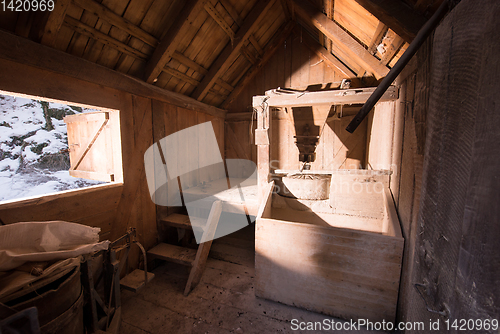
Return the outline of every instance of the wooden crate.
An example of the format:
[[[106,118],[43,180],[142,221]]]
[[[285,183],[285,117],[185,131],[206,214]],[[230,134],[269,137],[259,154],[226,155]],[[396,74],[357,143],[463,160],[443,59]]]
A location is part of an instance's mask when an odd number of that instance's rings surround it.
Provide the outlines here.
[[[256,222],[256,254],[255,258],[256,272],[256,296],[345,319],[368,319],[373,322],[378,321],[394,322],[395,318],[399,286],[404,241],[390,191],[385,187],[378,195],[383,206],[383,217],[359,216],[359,211],[352,215],[347,214],[344,206],[341,213],[328,214],[277,208],[272,206],[272,195],[270,190]]]

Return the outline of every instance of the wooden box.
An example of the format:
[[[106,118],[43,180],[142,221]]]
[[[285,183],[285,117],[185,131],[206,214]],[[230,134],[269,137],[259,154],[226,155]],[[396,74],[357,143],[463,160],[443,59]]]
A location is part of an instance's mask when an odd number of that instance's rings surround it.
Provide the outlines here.
[[[273,205],[272,183],[256,220],[256,253],[255,257],[256,275],[256,296],[345,319],[367,319],[373,322],[378,321],[394,322],[395,318],[399,286],[404,242],[391,194],[385,181],[382,187],[378,185],[380,191],[372,191],[376,182],[369,178],[348,176],[340,178],[345,182],[362,183],[356,188],[364,190],[350,194],[339,193],[332,190],[329,201],[334,204],[331,213],[322,213],[311,211],[300,211]],[[336,182],[337,177],[332,178],[332,182]]]

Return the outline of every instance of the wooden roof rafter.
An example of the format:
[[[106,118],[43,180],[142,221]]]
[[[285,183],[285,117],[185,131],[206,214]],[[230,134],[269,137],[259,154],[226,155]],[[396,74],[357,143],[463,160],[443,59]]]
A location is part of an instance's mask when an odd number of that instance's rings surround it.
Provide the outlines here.
[[[203,9],[207,0],[187,0],[181,12],[169,30],[169,31],[160,42],[151,57],[146,66],[144,76],[144,80],[149,83],[153,83],[171,58],[172,54],[175,52],[178,45],[184,36],[185,32],[189,29],[191,23]]]
[[[117,14],[103,5],[93,0],[72,0],[73,3],[89,12],[94,14],[98,17],[102,19],[112,25],[124,31],[140,40],[149,45],[153,47],[157,46],[159,42],[156,38],[132,23],[123,17]]]
[[[409,43],[414,39],[419,30],[426,21],[425,17],[416,11],[414,10],[403,1],[383,0],[354,0],[396,33],[405,41]]]
[[[377,46],[381,43],[389,28],[382,22],[380,20],[379,23],[373,36],[369,46],[368,47],[368,51],[374,55],[377,51]]]
[[[209,71],[198,86],[194,91],[191,96],[200,101],[203,99],[210,90],[214,84],[229,67],[232,63],[235,57],[239,55],[241,50],[255,29],[257,28],[260,21],[266,14],[276,0],[258,0],[243,22],[242,25],[235,34],[235,43],[228,43],[210,67]]]
[[[259,62],[249,69],[245,74],[244,78],[238,81],[236,86],[229,95],[223,103],[221,107],[226,109],[232,101],[241,93],[246,86],[264,66],[272,57],[278,49],[284,42],[291,33],[295,25],[294,21],[289,21],[283,29],[277,30],[279,31],[263,49],[263,55],[260,59]]]
[[[66,13],[71,2],[71,0],[59,0],[55,2],[54,9],[49,15],[45,24],[42,30],[41,35],[40,43],[50,47],[54,47],[59,30],[63,24]]]
[[[235,33],[230,25],[226,22],[222,16],[222,15],[213,5],[210,1],[207,1],[204,7],[207,12],[216,22],[224,31],[230,38],[230,39],[234,41]]]
[[[312,25],[322,33],[326,35],[333,43],[351,57],[358,63],[363,66],[365,70],[373,73],[378,80],[383,77],[390,71],[387,67],[380,63],[378,59],[375,57],[362,45],[333,21],[320,11],[306,1],[293,0],[296,14],[300,19]]]

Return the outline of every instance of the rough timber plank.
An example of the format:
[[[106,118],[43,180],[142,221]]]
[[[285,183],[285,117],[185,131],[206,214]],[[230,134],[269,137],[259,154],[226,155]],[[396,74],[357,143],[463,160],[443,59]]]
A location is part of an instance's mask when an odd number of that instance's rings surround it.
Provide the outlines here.
[[[319,105],[346,104],[358,104],[365,103],[368,98],[376,88],[361,88],[359,89],[354,89],[338,90],[298,93],[284,93],[282,94],[270,92],[266,92],[266,96],[270,96],[266,102],[269,106],[284,107],[314,106]],[[381,98],[380,101],[387,101],[396,100],[398,97],[398,88],[392,85]]]

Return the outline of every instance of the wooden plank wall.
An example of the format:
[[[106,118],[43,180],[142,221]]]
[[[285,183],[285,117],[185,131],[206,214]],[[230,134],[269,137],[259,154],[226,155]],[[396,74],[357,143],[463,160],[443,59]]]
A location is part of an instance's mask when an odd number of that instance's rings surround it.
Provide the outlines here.
[[[157,243],[156,208],[149,195],[144,166],[144,153],[153,143],[153,112],[163,114],[155,108],[175,110],[176,119],[173,123],[168,120],[174,114],[166,112],[162,125],[172,132],[185,127],[209,120],[213,120],[221,150],[223,143],[223,119],[195,111],[200,103],[168,102],[168,97],[164,96],[160,99],[153,98],[159,93],[153,89],[149,95],[147,86],[138,86],[141,96],[115,88],[131,79],[125,77],[121,81],[119,77],[109,80],[110,86],[102,85],[103,77],[111,78],[116,74],[106,75],[106,69],[77,58],[29,42],[21,41],[17,45],[31,55],[47,54],[52,59],[61,59],[56,68],[51,68],[47,58],[40,61],[33,60],[37,67],[26,65],[24,59],[17,60],[4,48],[0,54],[0,89],[13,92],[120,110],[121,141],[123,162],[124,183],[102,188],[84,190],[7,204],[0,205],[0,219],[6,224],[24,221],[39,221],[64,220],[101,228],[101,239],[114,240],[126,232],[129,227],[137,228],[138,239],[147,249]],[[89,78],[83,80],[61,73],[70,73],[79,68],[85,68],[87,72],[102,73],[95,76],[96,83]],[[137,247],[133,247],[129,259],[130,268],[138,267],[139,259],[139,252]],[[47,64],[49,69],[42,68]]]
[[[499,142],[500,102],[497,83],[499,70],[498,62],[491,62],[500,53],[500,37],[497,33],[499,28],[500,2],[491,0],[478,7],[475,1],[463,0],[448,14],[437,28],[434,36],[421,51],[428,53],[427,61],[419,62],[416,74],[409,77],[406,101],[414,101],[405,108],[401,179],[399,191],[399,212],[406,230],[409,220],[409,247],[404,272],[406,279],[402,286],[400,307],[401,319],[405,321],[443,321],[443,317],[431,312],[425,307],[438,311],[447,311],[450,322],[462,319],[498,319],[500,302],[499,267],[500,260],[499,243],[500,230],[499,219],[500,183],[497,175],[500,158]],[[425,302],[415,289],[414,283],[422,283],[427,286],[422,290]],[[422,122],[426,125],[425,149],[421,149]],[[469,327],[471,332],[480,332],[479,327]]]
[[[266,90],[274,89],[280,87],[285,88],[308,89],[312,90],[323,87],[337,87],[345,76],[329,65],[303,44],[299,33],[293,32],[285,41],[275,54],[247,86],[245,90],[228,106],[228,113],[249,113],[247,118],[231,119],[230,115],[226,121],[226,158],[250,159],[256,163],[256,150],[250,135],[250,114],[252,110],[252,96],[263,95]],[[355,134],[350,134],[344,130],[353,116],[348,116],[338,120],[334,120],[327,122],[323,129],[323,133],[316,149],[316,160],[312,164],[312,169],[317,170],[348,168],[359,168],[360,164],[365,166],[366,121],[362,123],[360,127]],[[299,165],[298,157],[299,152],[295,143],[295,129],[288,116],[284,110],[273,111],[271,150],[272,169],[297,169]]]

